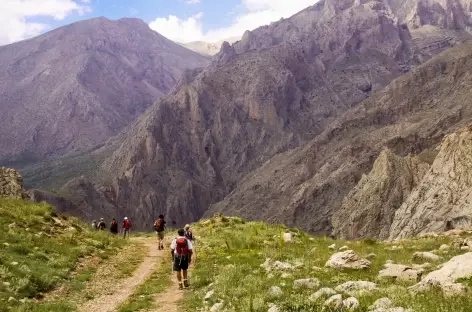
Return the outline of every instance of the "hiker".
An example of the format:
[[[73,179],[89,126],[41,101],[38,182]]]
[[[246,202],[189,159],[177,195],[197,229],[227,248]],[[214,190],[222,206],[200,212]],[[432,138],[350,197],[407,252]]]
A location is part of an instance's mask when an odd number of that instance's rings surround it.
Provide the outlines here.
[[[98,227],[97,224],[96,220],[93,220],[91,225],[92,227],[92,229],[97,230]]]
[[[110,230],[111,233],[116,235],[117,233],[118,235],[118,224],[115,218],[113,218],[111,223]]]
[[[98,224],[98,229],[100,230],[104,230],[106,229],[106,225],[104,221],[104,218],[101,218],[99,223]]]
[[[180,290],[184,288],[190,286],[187,278],[187,271],[192,259],[192,242],[185,237],[185,229],[178,229],[178,237],[173,240],[171,244],[171,252],[173,263],[173,268],[176,272],[177,278],[179,285]],[[183,286],[182,283],[182,271],[183,273]]]
[[[166,222],[164,220],[164,216],[161,214],[155,222],[154,225],[155,230],[157,234],[158,240],[158,249],[160,250],[164,249],[164,234],[165,226]]]
[[[126,234],[128,234],[128,239],[130,234],[129,232],[132,227],[130,220],[126,217],[125,216],[124,220],[122,228],[123,228],[123,238],[126,238]]]
[[[188,224],[186,224],[184,228],[185,232],[185,237],[189,240],[193,242],[194,240],[192,232],[190,229],[190,225]]]

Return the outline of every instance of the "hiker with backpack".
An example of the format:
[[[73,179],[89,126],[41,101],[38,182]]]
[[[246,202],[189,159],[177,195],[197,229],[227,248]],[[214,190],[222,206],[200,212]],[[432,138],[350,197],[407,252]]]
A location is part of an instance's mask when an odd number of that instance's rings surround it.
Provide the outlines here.
[[[154,225],[155,230],[157,234],[158,240],[158,248],[159,250],[163,250],[164,248],[164,237],[165,225],[166,223],[164,219],[164,216],[161,214],[155,222]]]
[[[115,235],[118,234],[118,224],[115,218],[113,218],[110,226],[110,232]]]
[[[98,226],[96,220],[93,220],[91,225],[92,227],[92,229],[97,230],[98,228]]]
[[[106,225],[104,221],[104,218],[101,218],[99,223],[98,224],[98,229],[103,231],[104,230],[106,229]]]
[[[171,244],[171,253],[173,261],[173,270],[177,272],[176,274],[179,285],[179,289],[181,290],[190,286],[188,280],[187,272],[188,268],[191,263],[192,259],[192,242],[185,237],[185,229],[178,229],[178,237],[173,240]]]
[[[185,237],[193,243],[194,241],[193,235],[191,230],[190,229],[190,225],[188,224],[186,224],[184,228],[185,232]]]
[[[126,217],[125,216],[124,220],[122,228],[123,228],[123,238],[126,238],[126,234],[128,234],[128,237],[129,239],[130,231],[132,227],[130,220]]]

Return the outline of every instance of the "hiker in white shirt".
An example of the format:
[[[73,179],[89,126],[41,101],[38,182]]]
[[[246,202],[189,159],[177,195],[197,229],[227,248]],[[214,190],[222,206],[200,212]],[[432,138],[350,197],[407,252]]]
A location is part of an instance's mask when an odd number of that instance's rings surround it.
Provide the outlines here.
[[[187,271],[192,259],[192,250],[193,246],[191,241],[185,237],[185,233],[184,229],[178,229],[178,237],[174,239],[171,243],[171,252],[173,260],[173,268],[176,272],[177,278],[179,285],[179,290],[190,286],[187,277]],[[183,286],[182,283],[182,271],[183,273]]]

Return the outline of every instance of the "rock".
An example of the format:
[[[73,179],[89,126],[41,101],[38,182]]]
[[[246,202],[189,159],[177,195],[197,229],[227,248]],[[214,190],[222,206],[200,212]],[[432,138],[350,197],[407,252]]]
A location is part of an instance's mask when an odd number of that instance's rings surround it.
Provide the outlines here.
[[[314,271],[320,271],[323,269],[317,266],[313,266],[312,269]]]
[[[365,259],[362,259],[355,254],[353,250],[347,250],[349,251],[340,252],[333,254],[327,262],[326,261],[325,267],[339,269],[354,269],[358,270],[367,269],[371,267],[371,262]]]
[[[441,268],[428,274],[417,284],[409,288],[413,292],[420,292],[428,290],[433,286],[437,286],[442,288],[446,292],[462,291],[459,286],[450,284],[455,284],[455,281],[461,278],[467,278],[472,276],[472,252],[471,252],[454,257],[447,262],[443,264]]]
[[[343,302],[342,297],[343,296],[339,294],[331,296],[329,299],[328,299],[325,301],[323,305],[326,307],[333,308],[337,309],[341,307]]]
[[[11,285],[10,282],[4,282],[2,283],[4,286],[8,286],[7,287]]]
[[[467,294],[468,290],[466,286],[460,283],[445,283],[441,285],[441,288],[443,292],[446,296],[456,296],[463,295]]]
[[[273,304],[269,307],[268,312],[280,312],[280,309],[275,305]]]
[[[284,233],[283,236],[284,242],[291,242],[293,238],[292,239],[292,235],[289,231],[288,233]]]
[[[207,292],[204,298],[204,301],[208,301],[214,294],[214,290],[211,290]]]
[[[368,308],[368,311],[373,311],[386,310],[394,307],[394,305],[392,301],[388,298],[384,297],[377,300]]]
[[[29,298],[22,298],[24,299],[20,299],[19,302],[23,304],[27,303],[28,299]]]
[[[378,256],[374,253],[372,253],[366,256],[367,261],[368,260],[371,261],[377,257]]]
[[[269,290],[269,294],[271,297],[278,298],[282,296],[283,294],[283,292],[281,288],[277,286],[272,286]]]
[[[337,294],[333,289],[329,288],[322,288],[320,289],[309,297],[309,300],[313,302],[317,301],[322,298],[324,297],[333,296]]]
[[[470,251],[471,250],[469,246],[462,246],[460,247],[461,251]]]
[[[413,260],[426,260],[436,262],[442,260],[442,257],[441,257],[430,252],[415,252],[413,256]]]
[[[439,249],[441,251],[446,251],[450,249],[450,246],[445,244],[444,244],[440,246]]]
[[[5,246],[8,247],[10,246],[10,244],[6,242],[2,244]]]
[[[9,303],[18,302],[16,301],[18,300],[13,297],[9,297],[8,300]]]
[[[320,281],[316,278],[310,278],[306,279],[302,279],[296,280],[294,282],[294,288],[296,289],[303,288],[308,289],[312,289],[320,287]]]
[[[327,247],[329,248],[327,249],[331,250],[335,250],[336,246],[336,244],[333,244]]]
[[[20,263],[17,262],[11,262],[11,265],[16,266]]]
[[[28,197],[23,187],[23,179],[19,173],[15,169],[0,167],[0,197],[11,197],[27,199]],[[1,150],[0,153],[1,155]]]
[[[378,279],[393,278],[402,281],[417,281],[422,273],[408,266],[399,264],[385,264],[383,269],[378,273]]]
[[[223,303],[216,303],[211,307],[210,312],[215,312],[220,311],[223,306]]]
[[[284,279],[288,279],[292,277],[292,274],[285,272],[284,271],[281,275],[281,278]]]
[[[376,284],[372,282],[366,281],[351,281],[344,283],[336,287],[335,290],[337,292],[345,293],[351,296],[364,295],[362,294],[370,293],[378,289]]]
[[[284,271],[293,270],[295,267],[291,264],[286,262],[276,261],[272,263],[271,259],[269,258],[267,258],[264,263],[259,266],[261,267],[268,272],[269,272],[272,270]]]
[[[349,247],[347,246],[343,246],[339,248],[339,251],[344,251],[349,250]]]
[[[359,306],[359,301],[354,297],[350,297],[342,301],[342,305],[349,311],[352,311],[358,308]]]
[[[386,264],[393,264],[393,260],[388,260],[387,259]]]

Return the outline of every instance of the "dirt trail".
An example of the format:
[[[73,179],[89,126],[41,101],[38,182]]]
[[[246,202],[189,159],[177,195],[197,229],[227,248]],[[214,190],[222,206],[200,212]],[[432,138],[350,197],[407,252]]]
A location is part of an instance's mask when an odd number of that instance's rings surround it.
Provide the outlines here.
[[[183,300],[184,296],[185,290],[179,290],[177,282],[173,278],[172,284],[165,292],[159,293],[156,297],[156,305],[157,307],[155,311],[175,312],[179,312],[178,302]]]
[[[136,288],[141,284],[153,273],[156,268],[156,265],[160,258],[164,257],[164,252],[157,249],[157,242],[147,239],[141,238],[137,238],[134,240],[141,240],[148,249],[148,254],[143,260],[143,261],[133,274],[128,279],[123,279],[115,292],[103,295],[93,299],[80,306],[78,310],[80,312],[112,312],[117,310],[118,306],[128,299],[129,296],[132,295]]]

